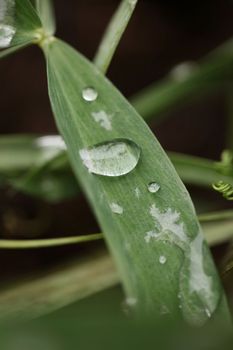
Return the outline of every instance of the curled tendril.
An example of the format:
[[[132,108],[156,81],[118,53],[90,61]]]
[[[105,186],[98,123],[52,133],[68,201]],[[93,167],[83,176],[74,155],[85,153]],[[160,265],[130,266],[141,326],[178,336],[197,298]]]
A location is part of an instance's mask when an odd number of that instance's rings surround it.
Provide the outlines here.
[[[229,184],[222,181],[220,181],[215,184],[212,185],[214,190],[215,190],[222,194],[224,198],[226,198],[228,200],[233,200],[233,187]]]

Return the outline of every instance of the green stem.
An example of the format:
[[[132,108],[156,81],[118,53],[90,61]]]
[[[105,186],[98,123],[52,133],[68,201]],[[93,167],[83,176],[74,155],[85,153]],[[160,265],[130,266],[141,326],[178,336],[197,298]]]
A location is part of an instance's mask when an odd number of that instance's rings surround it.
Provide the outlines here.
[[[100,44],[94,59],[94,63],[98,68],[101,72],[105,74],[109,66],[115,52],[122,36],[134,11],[135,7],[137,3],[137,0],[122,0],[117,10],[114,14],[108,26],[105,31],[103,38]]]
[[[198,218],[200,222],[218,221],[226,219],[233,219],[233,210],[231,209],[232,210],[228,210],[213,212],[199,215]]]
[[[212,184],[221,180],[233,186],[233,176],[225,175],[220,172],[216,166],[216,162],[212,160],[207,159],[188,155],[178,153],[170,152],[168,154],[178,173],[182,180],[186,183],[196,185],[203,187],[212,188],[211,186]]]
[[[205,223],[202,225],[205,237],[207,241],[210,246],[214,246],[229,241],[233,238],[233,220],[228,220],[224,221],[216,222],[211,222]]]
[[[0,249],[30,249],[37,248],[50,247],[68,245],[97,240],[104,238],[102,234],[90,234],[92,235],[78,236],[69,237],[55,238],[48,239],[30,240],[8,240],[0,239]]]

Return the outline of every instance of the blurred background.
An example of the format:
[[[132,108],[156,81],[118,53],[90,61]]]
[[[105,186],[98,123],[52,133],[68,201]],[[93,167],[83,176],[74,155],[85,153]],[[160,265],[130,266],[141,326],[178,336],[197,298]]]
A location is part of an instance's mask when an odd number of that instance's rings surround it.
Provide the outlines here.
[[[176,64],[185,61],[196,61],[233,36],[233,2],[229,0],[184,1],[180,0],[141,0],[132,18],[115,55],[108,73],[108,77],[126,97],[130,97],[148,85],[165,77]],[[1,103],[0,108],[0,134],[56,134],[57,131],[51,111],[47,94],[45,63],[41,51],[36,47],[29,47],[1,61],[0,66],[1,83],[0,88]],[[0,230],[1,238],[37,238],[66,236],[99,232],[98,226],[83,195],[71,200],[66,200],[58,204],[49,204],[42,200],[32,198],[15,191],[11,188],[2,188],[0,194]],[[180,152],[218,160],[225,146],[226,122],[228,116],[227,97],[225,91],[219,90],[208,96],[169,112],[167,118],[161,124],[151,123],[153,130],[165,150]],[[54,0],[57,20],[57,36],[65,40],[90,59],[92,59],[108,22],[119,2],[114,0]],[[0,251],[0,270],[1,278],[0,285],[4,286],[20,277],[42,272],[55,265],[78,255],[91,254],[92,250],[104,243],[91,243],[77,246],[23,251]],[[201,191],[201,193],[216,209],[225,204],[218,194]],[[224,250],[224,246],[214,250],[216,261],[220,259]],[[200,194],[198,189],[189,188],[196,199]]]

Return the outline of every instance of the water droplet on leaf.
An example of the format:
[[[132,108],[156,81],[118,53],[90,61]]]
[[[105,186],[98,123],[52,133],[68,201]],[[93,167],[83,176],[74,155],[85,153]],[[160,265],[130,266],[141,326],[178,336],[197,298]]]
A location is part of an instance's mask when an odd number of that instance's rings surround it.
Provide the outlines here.
[[[87,87],[85,88],[84,88],[82,92],[82,96],[85,101],[92,102],[96,100],[98,96],[98,92],[93,88],[91,87]]]
[[[167,260],[168,259],[164,256],[162,254],[159,258],[160,265],[161,264],[165,264]]]
[[[151,182],[148,186],[148,191],[152,193],[155,193],[159,191],[160,187],[160,185],[155,182]]]
[[[125,139],[114,139],[116,140],[108,141],[104,142],[85,149],[80,150],[79,154],[84,164],[89,171],[94,174],[105,176],[115,177],[124,175],[129,173],[135,168],[138,163],[140,156],[141,151],[139,147],[132,141]]]

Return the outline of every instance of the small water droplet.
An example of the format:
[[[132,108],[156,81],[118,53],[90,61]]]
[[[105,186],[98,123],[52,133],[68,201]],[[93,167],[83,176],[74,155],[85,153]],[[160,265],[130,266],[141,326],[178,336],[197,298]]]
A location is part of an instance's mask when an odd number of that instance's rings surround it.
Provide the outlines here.
[[[5,48],[9,47],[14,36],[16,32],[15,28],[10,25],[8,25],[0,24],[0,48]]]
[[[84,164],[89,171],[94,174],[105,176],[115,177],[124,175],[129,173],[135,168],[138,163],[140,156],[141,151],[139,147],[132,141],[125,139],[114,139],[116,140],[108,141],[104,142],[85,149],[80,150],[79,154]]]
[[[85,88],[84,88],[82,92],[82,96],[85,101],[92,102],[96,100],[98,96],[98,92],[93,88],[91,87],[87,87]]]
[[[160,265],[161,264],[165,264],[167,260],[168,259],[164,256],[162,254],[159,258]]]
[[[123,212],[124,211],[122,207],[116,203],[112,203],[111,202],[110,207],[113,213],[121,215]]]
[[[160,185],[155,182],[150,182],[152,183],[149,183],[148,187],[148,191],[152,193],[155,193],[159,191],[160,187]]]

